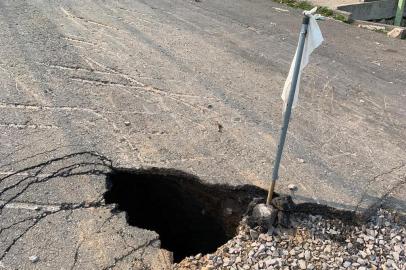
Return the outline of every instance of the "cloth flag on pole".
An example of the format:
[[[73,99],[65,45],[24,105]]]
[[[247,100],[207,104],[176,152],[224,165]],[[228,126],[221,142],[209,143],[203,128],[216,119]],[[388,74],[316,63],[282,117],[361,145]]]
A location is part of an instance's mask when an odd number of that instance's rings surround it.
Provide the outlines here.
[[[324,39],[315,18],[314,14],[317,9],[317,7],[309,11],[304,13],[310,17],[307,35],[306,36],[305,41],[301,63],[296,88],[294,99],[292,106],[293,108],[296,107],[298,100],[299,89],[301,73],[304,68],[308,64],[310,55],[318,46],[320,46]],[[284,85],[283,91],[281,96],[284,103],[283,110],[284,112],[288,101],[289,93],[291,86],[293,73],[297,55],[297,49],[290,68],[289,73]]]

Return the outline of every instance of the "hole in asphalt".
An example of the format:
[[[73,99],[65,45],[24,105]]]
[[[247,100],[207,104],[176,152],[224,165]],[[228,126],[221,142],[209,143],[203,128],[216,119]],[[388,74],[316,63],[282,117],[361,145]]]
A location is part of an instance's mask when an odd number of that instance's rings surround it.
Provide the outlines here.
[[[152,168],[147,170],[114,170],[107,175],[107,184],[108,190],[104,196],[107,203],[117,203],[117,210],[126,212],[129,225],[155,231],[160,235],[161,247],[173,252],[174,262],[178,262],[187,256],[194,255],[200,253],[205,254],[213,252],[234,236],[241,219],[249,204],[254,197],[265,197],[266,192],[258,187],[248,185],[235,187],[224,185],[210,185],[202,183],[199,179],[194,176],[177,170]]]

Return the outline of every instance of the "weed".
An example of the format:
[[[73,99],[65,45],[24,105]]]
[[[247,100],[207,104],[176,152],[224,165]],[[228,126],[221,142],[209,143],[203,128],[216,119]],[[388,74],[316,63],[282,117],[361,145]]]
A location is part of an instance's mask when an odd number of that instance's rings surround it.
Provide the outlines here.
[[[275,2],[288,5],[289,7],[302,9],[305,10],[311,10],[314,6],[310,3],[306,1],[288,0],[272,0]],[[335,12],[327,7],[322,6],[318,8],[317,12],[323,16],[333,18],[333,19],[348,23],[348,19],[343,15]]]

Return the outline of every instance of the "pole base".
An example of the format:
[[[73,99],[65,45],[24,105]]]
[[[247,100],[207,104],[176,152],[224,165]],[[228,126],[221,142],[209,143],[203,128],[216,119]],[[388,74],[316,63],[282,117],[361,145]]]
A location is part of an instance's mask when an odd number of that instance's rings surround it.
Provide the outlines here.
[[[267,199],[266,202],[267,205],[270,205],[273,198],[274,189],[275,187],[275,182],[277,181],[273,180],[271,183],[268,193]]]

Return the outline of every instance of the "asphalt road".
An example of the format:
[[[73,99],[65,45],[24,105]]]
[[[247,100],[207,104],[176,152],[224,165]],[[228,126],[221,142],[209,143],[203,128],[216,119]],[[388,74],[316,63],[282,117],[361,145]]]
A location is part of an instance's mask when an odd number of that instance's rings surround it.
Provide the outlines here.
[[[281,119],[282,104],[280,94],[295,50],[301,18],[299,11],[290,9],[268,0],[208,1],[41,1],[1,0],[0,5],[0,199],[0,269],[115,269],[140,268],[147,263],[159,270],[168,264],[166,252],[159,250],[158,234],[126,225],[124,214],[112,214],[110,205],[103,204],[106,164],[126,168],[155,167],[174,168],[196,175],[204,182],[235,185],[251,184],[266,188],[269,183]],[[287,185],[294,182],[299,188],[295,200],[315,202],[361,212],[378,203],[404,212],[406,208],[406,60],[405,41],[397,40],[332,20],[319,23],[326,40],[314,54],[302,77],[300,100],[293,116],[277,188],[277,192],[287,192]],[[35,264],[28,259],[35,254],[39,259]],[[68,156],[77,152],[86,153]]]

